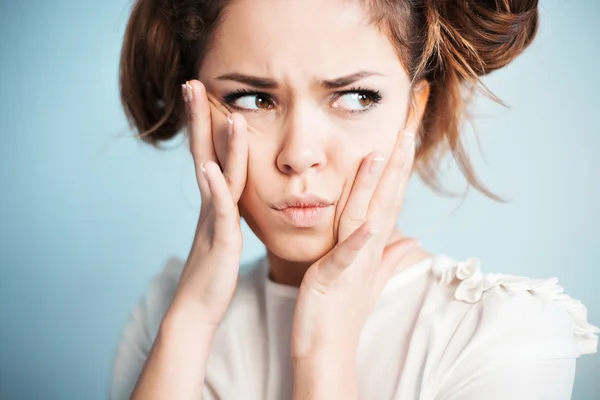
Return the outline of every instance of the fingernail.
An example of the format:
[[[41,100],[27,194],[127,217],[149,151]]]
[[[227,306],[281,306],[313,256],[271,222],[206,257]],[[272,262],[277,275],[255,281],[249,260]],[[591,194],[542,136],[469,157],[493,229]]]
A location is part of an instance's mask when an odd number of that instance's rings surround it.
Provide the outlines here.
[[[412,148],[414,145],[414,133],[410,132],[405,132],[401,140],[401,149],[405,154],[409,152]]]
[[[206,171],[205,164],[203,163],[201,163],[200,168],[203,174],[206,176]]]
[[[231,136],[232,136],[233,132],[233,122],[231,118],[231,114],[230,113],[227,117],[228,125],[228,135]]]
[[[370,167],[370,173],[373,174],[379,173],[382,170],[385,159],[382,157],[378,156],[373,158],[372,163]]]
[[[186,88],[185,93],[185,99],[187,103],[192,102],[193,98],[193,87],[188,83],[190,82],[186,82],[185,85]]]
[[[370,237],[378,233],[380,231],[377,229],[370,229],[369,231],[369,235]]]
[[[184,102],[188,103],[187,98],[187,88],[186,84],[182,84],[181,86],[182,96],[184,100]]]

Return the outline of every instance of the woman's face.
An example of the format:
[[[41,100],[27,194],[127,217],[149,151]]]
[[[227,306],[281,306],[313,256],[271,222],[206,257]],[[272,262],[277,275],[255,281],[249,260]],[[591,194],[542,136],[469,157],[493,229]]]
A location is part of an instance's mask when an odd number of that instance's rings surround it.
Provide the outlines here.
[[[282,259],[299,262],[315,261],[335,246],[339,218],[343,211],[358,169],[365,156],[374,151],[379,152],[387,159],[401,130],[416,130],[416,123],[409,114],[410,82],[391,43],[377,28],[369,23],[369,14],[358,1],[338,0],[238,0],[229,8],[201,68],[200,79],[211,93],[224,100],[234,111],[242,114],[259,133],[249,134],[249,159],[247,183],[240,202],[240,209],[248,224],[269,250]],[[295,198],[309,195],[319,197],[330,206],[280,209],[293,204]],[[215,143],[219,160],[226,160],[220,143],[226,142],[225,132],[216,132]]]

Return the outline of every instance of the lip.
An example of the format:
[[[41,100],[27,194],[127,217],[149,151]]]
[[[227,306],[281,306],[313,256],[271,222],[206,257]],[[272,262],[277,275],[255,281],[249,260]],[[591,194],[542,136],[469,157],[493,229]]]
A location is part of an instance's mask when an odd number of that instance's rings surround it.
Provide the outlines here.
[[[290,223],[295,226],[301,228],[308,228],[317,225],[321,222],[328,211],[332,209],[333,202],[313,194],[299,196],[292,196],[285,198],[274,206],[274,209]]]

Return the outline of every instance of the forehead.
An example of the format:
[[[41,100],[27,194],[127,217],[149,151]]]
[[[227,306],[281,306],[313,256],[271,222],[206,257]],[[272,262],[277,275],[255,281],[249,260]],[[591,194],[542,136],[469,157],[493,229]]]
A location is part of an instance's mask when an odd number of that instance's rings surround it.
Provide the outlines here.
[[[368,9],[358,1],[346,0],[236,0],[227,11],[222,24],[216,33],[212,49],[205,60],[204,68],[240,70],[255,74],[275,77],[282,74],[319,76],[324,78],[340,76],[362,70],[376,70],[384,74],[397,72],[402,69],[394,48],[385,35],[371,23]]]

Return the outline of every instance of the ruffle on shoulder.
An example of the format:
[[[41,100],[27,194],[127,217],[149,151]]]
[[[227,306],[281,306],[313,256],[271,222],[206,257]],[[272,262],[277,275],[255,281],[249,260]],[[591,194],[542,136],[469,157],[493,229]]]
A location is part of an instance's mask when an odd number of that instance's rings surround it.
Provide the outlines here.
[[[483,275],[480,270],[480,261],[476,258],[471,258],[464,262],[438,263],[432,267],[432,273],[439,278],[441,284],[449,285],[458,281],[454,296],[457,300],[470,303],[474,303],[480,300],[484,292],[494,287],[501,287],[506,290],[514,292],[527,290],[530,294],[552,300],[562,307],[571,317],[573,322],[574,334],[582,354],[596,353],[597,349],[599,328],[587,322],[587,308],[578,300],[573,299],[565,293],[563,288],[559,285],[557,278],[537,279],[504,274],[489,274]]]

